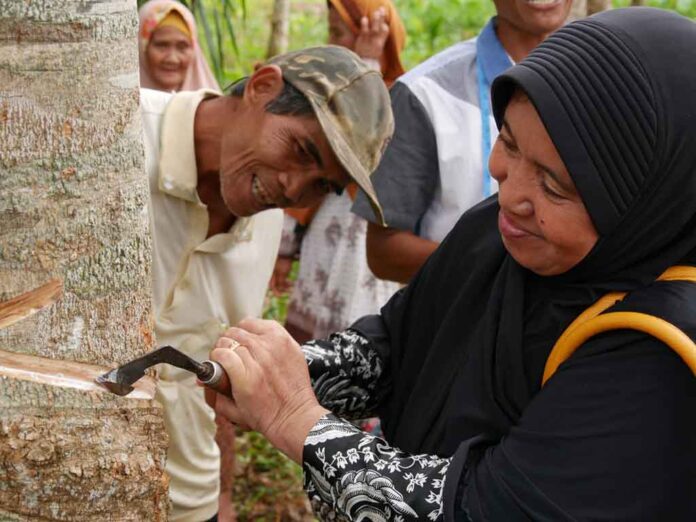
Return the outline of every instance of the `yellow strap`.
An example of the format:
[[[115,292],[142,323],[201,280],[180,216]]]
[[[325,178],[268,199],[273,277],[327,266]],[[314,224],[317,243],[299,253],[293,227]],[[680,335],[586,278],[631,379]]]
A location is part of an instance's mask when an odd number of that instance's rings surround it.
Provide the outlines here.
[[[614,312],[600,315],[604,311],[623,298],[626,293],[614,292],[604,296],[575,319],[559,338],[553,348],[546,362],[542,380],[542,386],[569,357],[574,353],[576,349],[593,336],[606,331],[622,329],[634,329],[656,337],[677,352],[696,375],[696,345],[690,338],[674,325],[657,317],[637,312]],[[668,269],[657,279],[661,281],[672,281],[679,280],[696,282],[696,267],[686,266],[676,266]]]

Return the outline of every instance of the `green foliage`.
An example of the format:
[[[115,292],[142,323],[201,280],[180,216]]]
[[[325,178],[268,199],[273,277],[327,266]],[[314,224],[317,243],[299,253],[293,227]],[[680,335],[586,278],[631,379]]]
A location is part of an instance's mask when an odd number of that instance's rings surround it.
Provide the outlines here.
[[[685,16],[692,18],[696,18],[696,0],[648,0],[646,4],[650,6],[675,11]],[[612,0],[613,6],[616,7],[627,7],[631,4],[630,0]]]
[[[455,43],[475,36],[483,26],[494,13],[494,6],[492,0],[394,0],[407,30],[408,35],[402,61],[407,69],[411,68],[441,50]]]
[[[302,488],[302,470],[299,466],[277,451],[259,433],[247,432],[237,437],[237,472],[233,488],[233,497],[239,521],[294,521],[301,522],[314,520],[305,494]]]

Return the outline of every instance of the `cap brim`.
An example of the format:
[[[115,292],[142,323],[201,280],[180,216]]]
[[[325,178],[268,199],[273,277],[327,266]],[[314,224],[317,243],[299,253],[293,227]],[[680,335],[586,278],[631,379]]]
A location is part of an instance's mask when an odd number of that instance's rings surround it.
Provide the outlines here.
[[[380,224],[385,227],[387,226],[382,209],[380,205],[375,191],[369,177],[371,173],[367,172],[363,164],[337,129],[341,127],[334,120],[334,115],[328,111],[321,105],[316,103],[308,95],[308,98],[313,107],[318,120],[333,151],[341,164],[350,176],[365,193],[367,195],[375,216]]]

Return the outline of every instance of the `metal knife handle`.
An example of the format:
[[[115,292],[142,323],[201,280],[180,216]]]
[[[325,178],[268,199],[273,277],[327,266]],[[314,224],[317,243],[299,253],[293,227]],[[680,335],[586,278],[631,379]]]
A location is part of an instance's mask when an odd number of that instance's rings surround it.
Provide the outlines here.
[[[206,376],[199,375],[200,382],[210,388],[229,397],[232,397],[232,393],[230,380],[226,372],[220,364],[215,361],[206,360],[201,363],[209,371],[206,371]]]

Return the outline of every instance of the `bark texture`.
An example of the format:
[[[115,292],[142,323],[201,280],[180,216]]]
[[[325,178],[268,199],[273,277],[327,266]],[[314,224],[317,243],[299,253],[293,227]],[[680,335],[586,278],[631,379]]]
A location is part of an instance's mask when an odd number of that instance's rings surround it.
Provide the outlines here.
[[[113,367],[152,349],[150,246],[147,217],[148,186],[144,169],[138,101],[137,24],[135,0],[0,0],[0,253],[0,302],[57,278],[63,281],[63,297],[56,303],[0,331],[0,350]],[[0,377],[0,520],[166,520],[168,483],[164,473],[166,434],[158,405],[153,402]]]
[[[271,20],[271,31],[267,53],[267,59],[288,51],[289,32],[290,4],[290,0],[274,0],[273,9]]]

